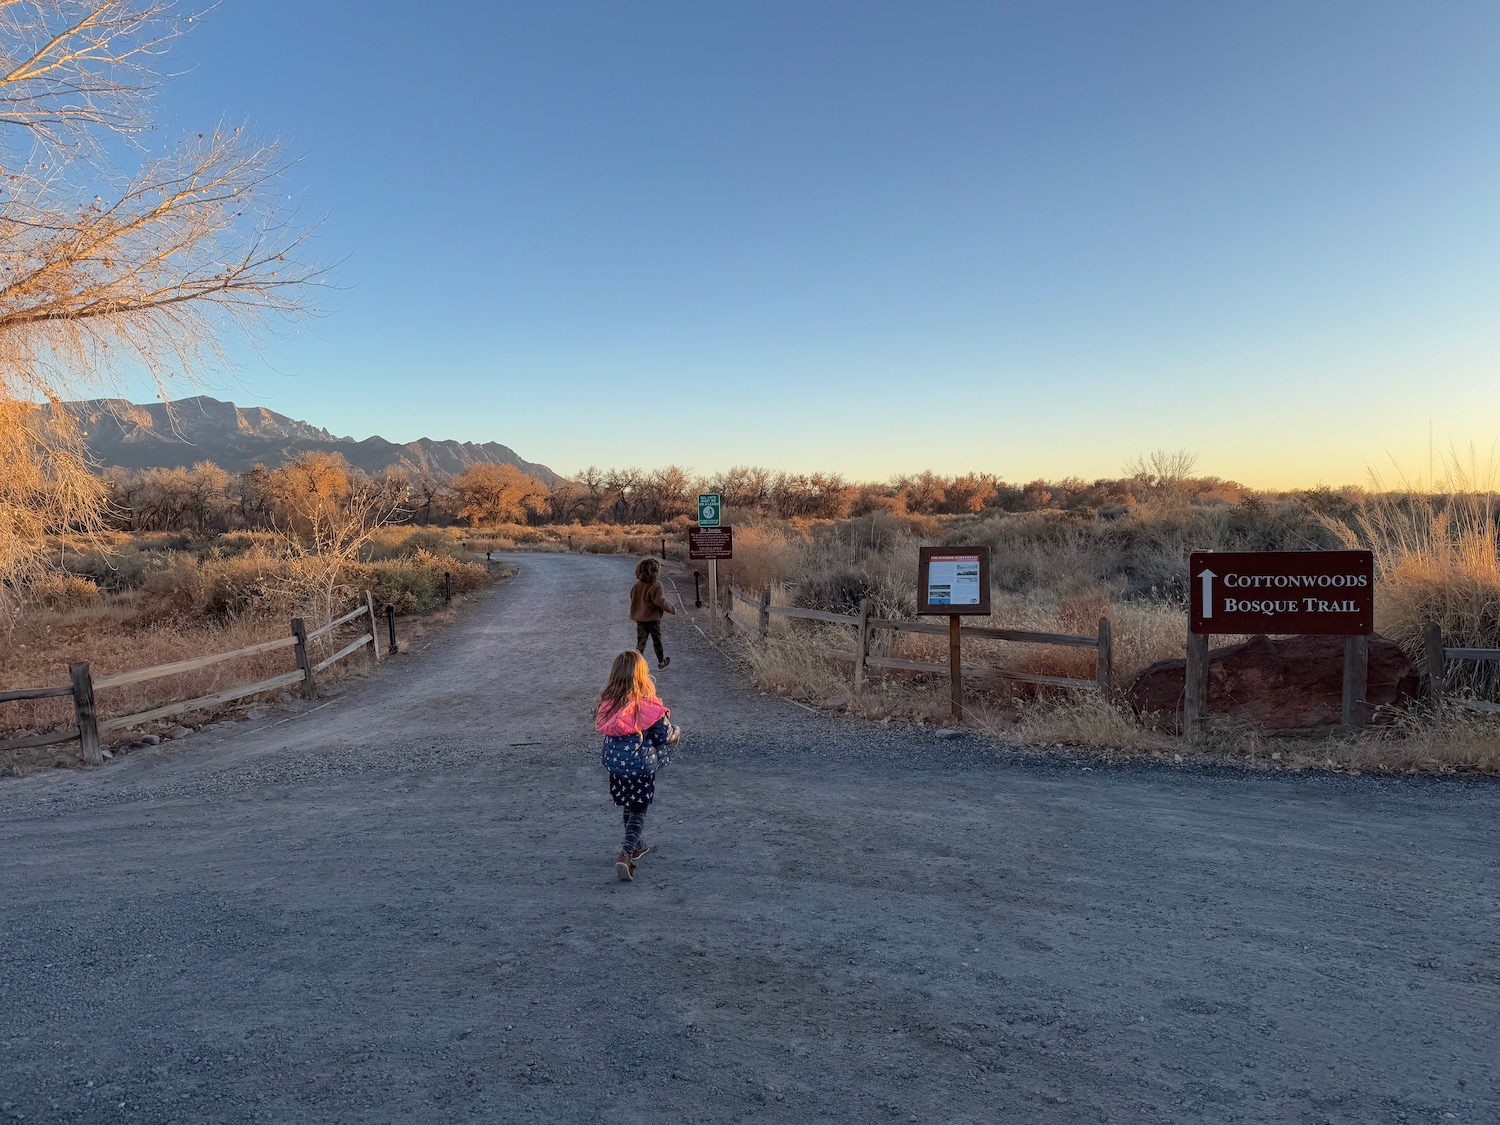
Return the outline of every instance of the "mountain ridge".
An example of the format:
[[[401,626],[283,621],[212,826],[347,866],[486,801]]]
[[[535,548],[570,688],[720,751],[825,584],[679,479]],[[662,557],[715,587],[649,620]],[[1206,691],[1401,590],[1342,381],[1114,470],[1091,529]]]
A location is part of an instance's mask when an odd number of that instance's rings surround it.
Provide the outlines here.
[[[451,475],[475,463],[509,464],[549,484],[563,479],[549,467],[523,459],[511,447],[495,442],[476,443],[424,438],[399,444],[377,436],[356,440],[263,407],[243,407],[207,396],[195,396],[174,401],[140,404],[110,397],[59,403],[80,426],[90,456],[101,466],[135,469],[184,467],[206,459],[231,472],[241,472],[257,464],[272,468],[310,452],[340,453],[352,466],[373,474],[398,466],[417,472]]]

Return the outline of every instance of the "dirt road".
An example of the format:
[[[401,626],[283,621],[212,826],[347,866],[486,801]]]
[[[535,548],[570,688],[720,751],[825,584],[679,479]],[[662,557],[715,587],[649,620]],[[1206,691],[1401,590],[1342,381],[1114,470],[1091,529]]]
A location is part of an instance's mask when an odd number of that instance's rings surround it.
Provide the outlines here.
[[[86,774],[64,771],[0,785],[0,1121],[59,1122],[1133,1122],[1500,1122],[1500,785],[1046,765],[969,737],[956,742],[816,715],[748,691],[688,623],[672,619],[663,691],[689,734],[678,760],[661,778],[638,881],[618,884],[611,864],[619,834],[587,716],[609,656],[634,641],[622,610],[630,563],[610,557],[523,555],[517,580],[486,597],[424,654],[397,660],[316,712],[217,731]]]

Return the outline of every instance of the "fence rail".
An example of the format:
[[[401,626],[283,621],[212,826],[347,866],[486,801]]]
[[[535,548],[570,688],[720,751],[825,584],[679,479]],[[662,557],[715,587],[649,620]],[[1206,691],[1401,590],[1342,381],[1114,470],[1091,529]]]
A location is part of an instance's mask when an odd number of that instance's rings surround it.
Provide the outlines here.
[[[367,590],[360,606],[308,634],[301,619],[293,619],[289,636],[236,649],[93,679],[87,661],[70,666],[70,685],[0,691],[0,703],[51,698],[73,697],[75,728],[0,742],[0,752],[79,742],[84,762],[95,766],[103,763],[103,751],[100,736],[130,727],[298,684],[309,699],[317,695],[315,675],[364,647],[370,645],[372,662],[379,663],[381,656],[373,598]],[[199,670],[224,662],[273,652],[285,648],[295,648],[297,668],[257,682],[233,686],[208,695],[158,706],[149,710],[99,721],[95,706],[95,692]],[[306,645],[363,616],[368,622],[360,636],[317,664],[311,664]],[[394,615],[388,615],[389,647],[394,652]]]
[[[1450,697],[1447,692],[1450,677],[1448,663],[1452,661],[1500,662],[1500,648],[1448,647],[1444,645],[1441,626],[1431,622],[1424,631],[1424,645],[1427,667],[1426,692],[1429,702],[1436,706],[1453,705],[1469,710],[1490,714],[1500,714],[1500,704],[1479,700]]]
[[[777,616],[851,626],[857,630],[857,644],[854,650],[826,650],[831,658],[853,661],[855,687],[862,687],[869,668],[942,674],[951,672],[951,664],[874,655],[869,650],[874,631],[904,632],[949,637],[951,628],[947,624],[870,617],[869,599],[864,599],[858,616],[816,610],[771,605],[769,589],[754,597],[731,584],[727,619],[743,631],[763,637],[768,635],[770,617]],[[991,665],[967,666],[964,673],[978,679],[992,679],[1077,690],[1097,690],[1107,698],[1112,694],[1112,634],[1109,619],[1100,617],[1096,636],[1049,633],[984,626],[963,626],[959,631],[959,638],[1096,649],[1096,673],[1092,679],[1052,676],[1016,671]],[[739,611],[742,607],[754,612],[754,619]]]

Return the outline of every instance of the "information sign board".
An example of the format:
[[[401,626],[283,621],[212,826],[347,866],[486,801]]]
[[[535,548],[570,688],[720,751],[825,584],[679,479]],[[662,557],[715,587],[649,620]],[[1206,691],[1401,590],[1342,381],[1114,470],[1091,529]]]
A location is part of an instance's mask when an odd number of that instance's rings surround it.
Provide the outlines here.
[[[720,526],[722,513],[721,495],[717,493],[698,494],[698,524],[700,528],[716,528]]]
[[[1373,555],[1367,551],[1301,551],[1293,552],[1191,553],[1190,558],[1190,631],[1197,634],[1236,634],[1257,633],[1359,636],[1373,633]]]
[[[732,527],[723,526],[709,528],[697,527],[689,529],[689,559],[694,560],[731,560],[733,555]]]
[[[918,613],[924,615],[987,615],[991,612],[990,589],[990,549],[984,546],[961,547],[924,547],[919,550]]]

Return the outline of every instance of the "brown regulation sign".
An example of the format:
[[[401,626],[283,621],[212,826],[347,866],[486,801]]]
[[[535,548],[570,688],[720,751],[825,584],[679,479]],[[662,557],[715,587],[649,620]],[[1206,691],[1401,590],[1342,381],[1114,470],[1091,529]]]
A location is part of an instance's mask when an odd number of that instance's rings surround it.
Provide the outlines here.
[[[690,560],[731,560],[733,553],[732,527],[727,526],[712,528],[695,527],[688,528]]]
[[[1190,631],[1197,634],[1252,633],[1364,636],[1373,632],[1373,555],[1367,551],[1310,551],[1304,552],[1191,553],[1190,558]]]

